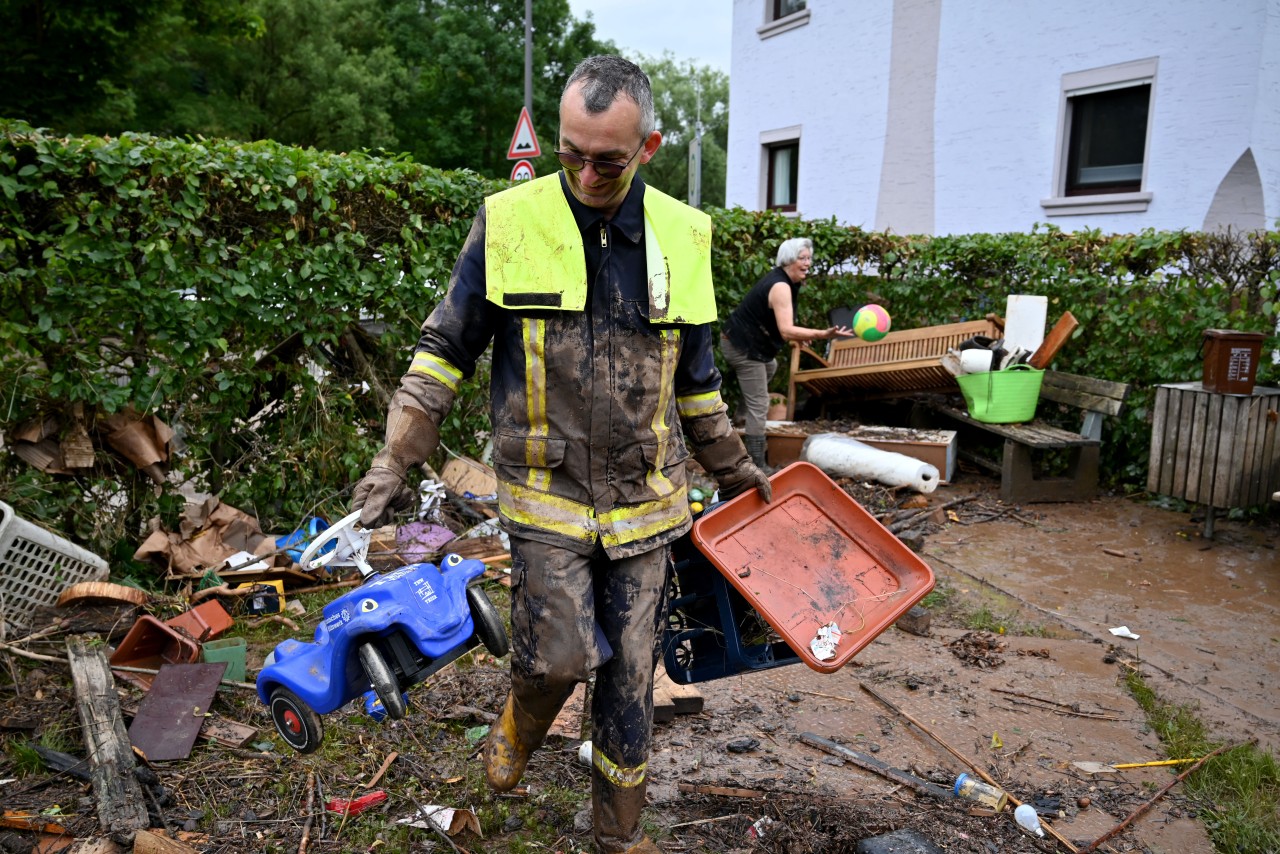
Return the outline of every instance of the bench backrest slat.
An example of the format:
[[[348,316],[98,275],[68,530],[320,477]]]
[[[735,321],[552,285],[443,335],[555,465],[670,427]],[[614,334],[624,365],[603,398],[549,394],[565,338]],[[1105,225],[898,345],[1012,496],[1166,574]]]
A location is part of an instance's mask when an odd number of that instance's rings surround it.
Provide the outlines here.
[[[1045,371],[1040,394],[1044,399],[1114,416],[1122,411],[1129,389],[1127,384],[1053,371]]]

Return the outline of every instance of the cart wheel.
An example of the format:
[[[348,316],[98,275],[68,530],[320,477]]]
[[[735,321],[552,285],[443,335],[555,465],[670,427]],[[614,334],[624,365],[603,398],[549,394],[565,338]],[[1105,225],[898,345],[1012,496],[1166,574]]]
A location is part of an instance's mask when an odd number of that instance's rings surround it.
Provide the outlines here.
[[[358,647],[359,656],[364,672],[391,719],[403,719],[407,713],[407,706],[395,676],[382,654],[373,643],[363,643]]]
[[[502,619],[486,594],[479,587],[467,587],[466,594],[475,627],[476,634],[489,652],[499,658],[507,654],[509,650],[508,636]]]
[[[323,737],[323,726],[319,715],[302,701],[295,693],[285,687],[277,687],[270,693],[269,704],[270,714],[278,732],[288,745],[298,752],[304,754],[313,753],[319,746]]]

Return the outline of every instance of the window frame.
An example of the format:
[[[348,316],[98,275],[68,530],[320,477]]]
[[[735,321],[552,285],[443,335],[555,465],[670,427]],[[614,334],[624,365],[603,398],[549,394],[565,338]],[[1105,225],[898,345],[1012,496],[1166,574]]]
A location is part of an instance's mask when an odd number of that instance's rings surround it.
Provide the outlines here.
[[[773,210],[788,216],[799,216],[798,199],[800,162],[801,126],[799,125],[762,132],[759,139],[761,151],[759,193],[759,210]],[[771,206],[775,176],[774,171],[775,153],[782,148],[793,148],[795,153],[792,179],[795,198],[790,205]]]
[[[781,0],[763,0],[763,22],[757,29],[758,37],[763,40],[779,34],[809,24],[810,12],[806,0],[804,8],[780,17],[778,13]]]
[[[1142,212],[1147,211],[1153,195],[1148,189],[1151,138],[1153,132],[1158,58],[1153,57],[1084,71],[1063,74],[1061,79],[1052,191],[1054,195],[1040,201],[1047,216],[1064,216],[1088,214]],[[1067,194],[1068,167],[1071,160],[1071,139],[1072,99],[1096,93],[1134,87],[1150,85],[1141,174],[1138,191],[1082,193]]]

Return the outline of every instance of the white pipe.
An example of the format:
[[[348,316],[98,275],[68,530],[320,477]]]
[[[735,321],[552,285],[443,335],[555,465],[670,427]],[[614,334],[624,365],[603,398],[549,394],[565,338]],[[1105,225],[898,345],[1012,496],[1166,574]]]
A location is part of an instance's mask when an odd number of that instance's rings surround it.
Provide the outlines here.
[[[937,467],[905,455],[878,449],[844,435],[826,433],[813,435],[807,438],[801,450],[800,459],[812,463],[831,476],[872,479],[890,486],[906,486],[923,493],[932,493],[940,482]]]

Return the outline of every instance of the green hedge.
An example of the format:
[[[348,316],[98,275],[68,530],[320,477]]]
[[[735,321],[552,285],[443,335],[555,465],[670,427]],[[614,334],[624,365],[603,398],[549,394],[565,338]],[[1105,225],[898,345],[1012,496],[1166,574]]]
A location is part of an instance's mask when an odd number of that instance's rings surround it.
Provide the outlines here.
[[[7,434],[38,417],[82,418],[130,407],[157,415],[180,433],[173,467],[233,505],[258,515],[267,531],[286,532],[309,514],[341,515],[350,484],[362,473],[379,442],[385,397],[404,368],[421,322],[438,297],[483,196],[503,186],[467,172],[444,172],[407,161],[223,140],[178,140],[145,136],[63,138],[16,122],[0,122],[0,390],[0,428]],[[814,238],[816,263],[801,306],[801,322],[819,326],[830,307],[880,301],[901,329],[1001,313],[1008,293],[1042,293],[1051,299],[1050,319],[1070,308],[1083,327],[1058,360],[1064,370],[1135,383],[1137,402],[1106,444],[1112,477],[1134,485],[1143,483],[1149,434],[1144,406],[1155,383],[1197,378],[1200,329],[1223,327],[1275,333],[1280,233],[1221,235],[1153,232],[1115,236],[1041,228],[1029,234],[904,237],[735,209],[714,211],[716,285],[723,315],[770,266],[779,239],[802,234]],[[104,451],[93,469],[75,477],[42,475],[9,453],[0,458],[0,490],[23,517],[39,519],[118,559],[126,559],[151,516],[172,525],[183,501],[172,486],[156,491],[139,473]],[[486,436],[486,380],[469,385],[443,432],[445,444],[459,453],[478,454]],[[1259,381],[1274,384],[1277,369],[1267,362]]]

